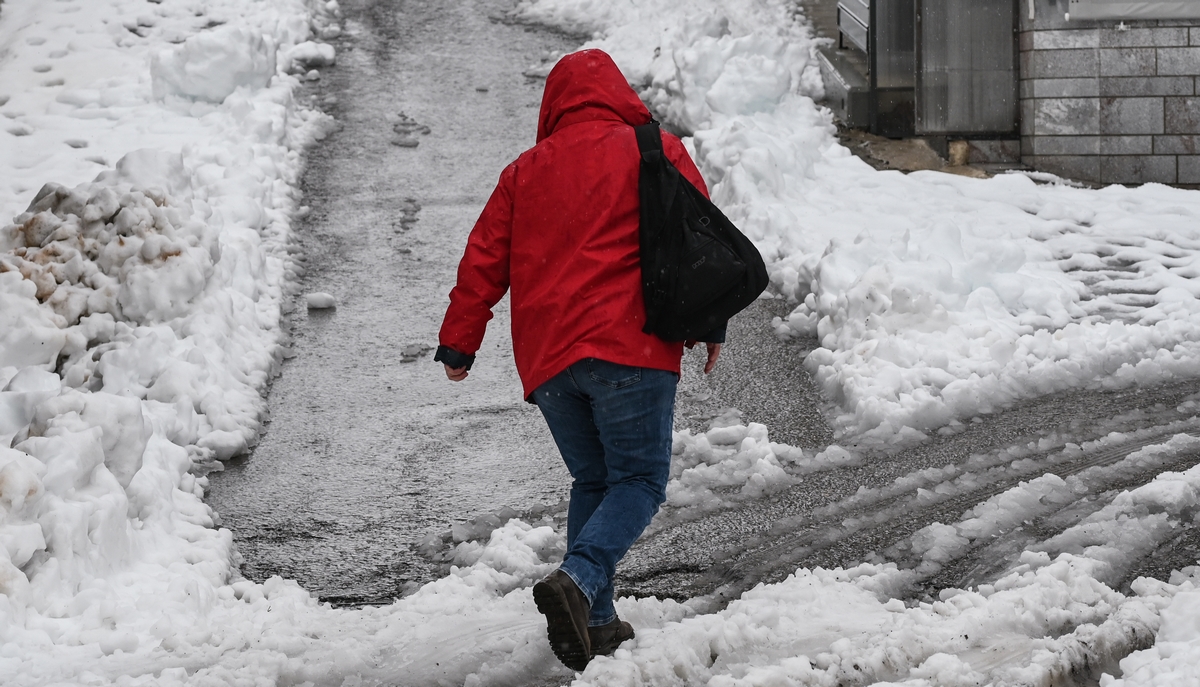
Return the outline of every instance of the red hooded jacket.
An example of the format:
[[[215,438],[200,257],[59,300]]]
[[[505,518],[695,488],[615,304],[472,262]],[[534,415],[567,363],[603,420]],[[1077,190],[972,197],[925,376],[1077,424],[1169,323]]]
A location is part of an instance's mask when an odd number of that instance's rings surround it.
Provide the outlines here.
[[[679,372],[683,345],[641,332],[645,321],[639,257],[639,153],[633,126],[648,123],[652,117],[610,57],[601,50],[586,50],[562,57],[547,77],[540,113],[536,144],[506,168],[470,235],[439,336],[441,346],[463,355],[451,357],[468,363],[479,348],[494,305],[511,289],[511,323],[515,360],[526,398],[540,385],[579,360],[592,357],[620,364]],[[663,132],[663,150],[683,175],[707,195],[704,181],[679,139]],[[438,357],[455,368],[461,363]]]

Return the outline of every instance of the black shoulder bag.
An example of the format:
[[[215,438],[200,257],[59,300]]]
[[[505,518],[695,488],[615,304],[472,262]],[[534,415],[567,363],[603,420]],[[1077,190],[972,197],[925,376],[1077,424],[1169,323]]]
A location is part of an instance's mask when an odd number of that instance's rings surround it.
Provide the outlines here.
[[[698,339],[724,326],[728,319],[745,308],[765,290],[769,280],[763,259],[756,248],[717,207],[680,173],[663,152],[659,123],[653,121],[635,128],[641,158],[639,184],[640,204],[640,254],[643,290],[647,318],[643,331],[669,341],[678,341]]]

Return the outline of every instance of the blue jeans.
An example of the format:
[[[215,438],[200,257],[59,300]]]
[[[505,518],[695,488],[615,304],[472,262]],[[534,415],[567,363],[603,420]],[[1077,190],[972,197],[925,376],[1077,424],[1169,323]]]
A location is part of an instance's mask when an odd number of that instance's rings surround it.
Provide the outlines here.
[[[678,376],[670,371],[632,367],[590,358],[579,361],[537,388],[531,396],[543,414],[573,480],[568,510],[567,549],[561,568],[586,595],[591,605],[590,627],[606,624],[616,618],[613,602],[613,579],[616,565],[644,530],[664,500],[670,467],[674,403]]]

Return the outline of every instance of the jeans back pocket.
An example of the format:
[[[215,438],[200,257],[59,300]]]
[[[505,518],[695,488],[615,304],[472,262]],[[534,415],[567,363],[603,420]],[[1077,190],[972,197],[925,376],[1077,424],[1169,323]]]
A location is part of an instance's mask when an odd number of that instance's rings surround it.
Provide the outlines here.
[[[592,358],[585,361],[591,380],[614,389],[621,389],[637,383],[642,379],[642,368],[618,364]]]

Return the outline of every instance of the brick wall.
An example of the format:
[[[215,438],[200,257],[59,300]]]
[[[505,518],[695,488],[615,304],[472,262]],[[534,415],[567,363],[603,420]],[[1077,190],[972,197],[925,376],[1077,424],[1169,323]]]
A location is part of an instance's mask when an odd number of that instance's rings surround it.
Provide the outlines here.
[[[1123,184],[1152,182],[1200,186],[1200,20],[1126,22],[1123,30],[1117,21],[1064,21],[1065,0],[1035,0],[1035,20],[1028,19],[1029,0],[1020,0],[1020,79],[1022,160],[1036,169],[1090,182]]]

